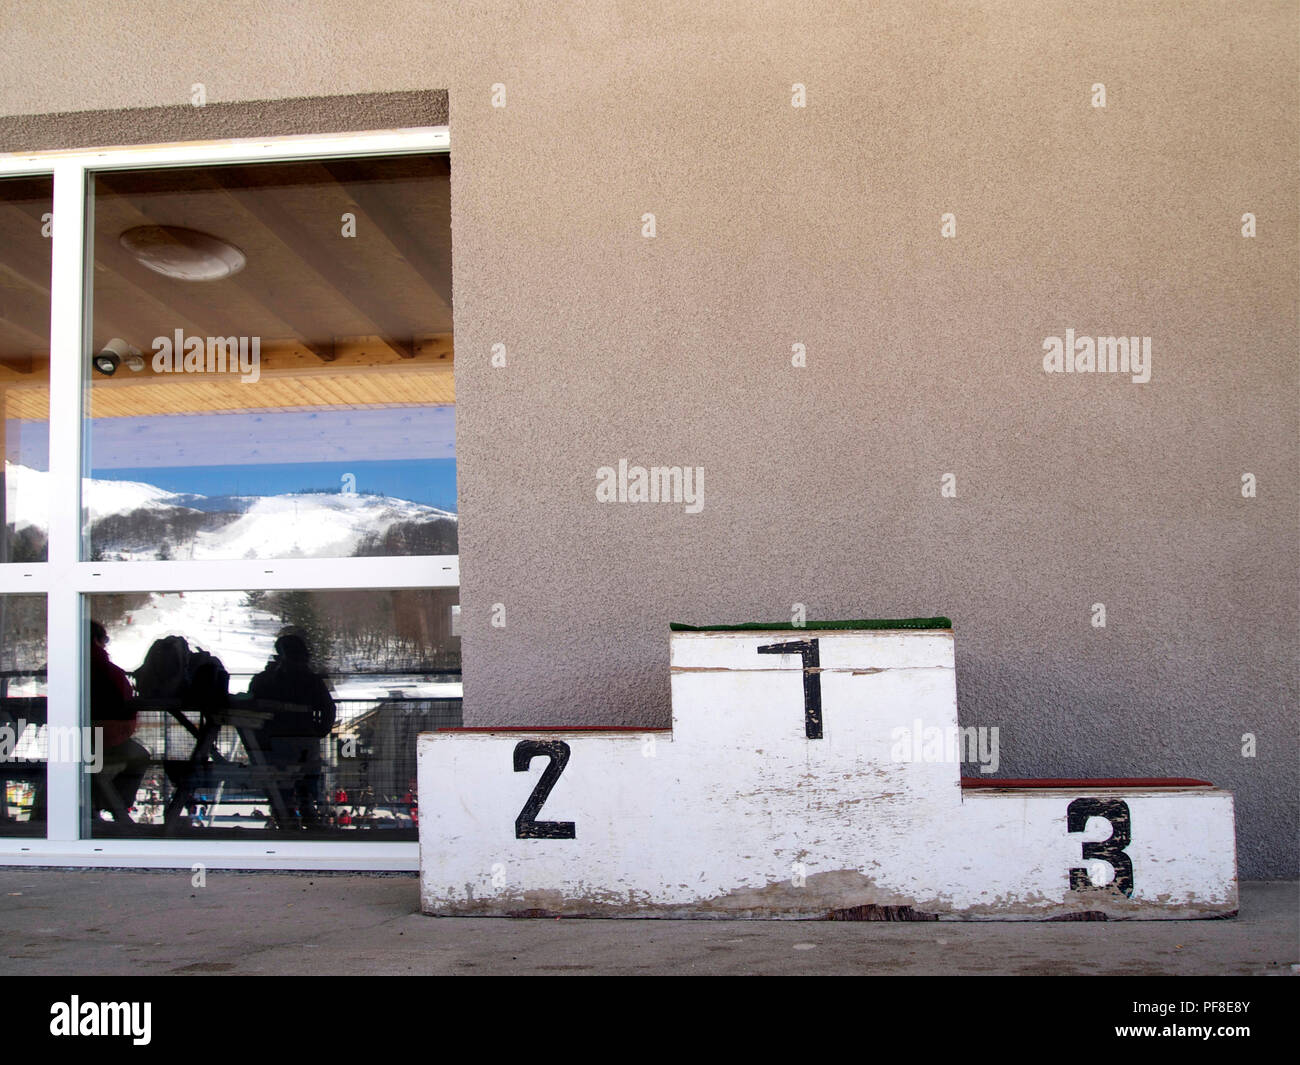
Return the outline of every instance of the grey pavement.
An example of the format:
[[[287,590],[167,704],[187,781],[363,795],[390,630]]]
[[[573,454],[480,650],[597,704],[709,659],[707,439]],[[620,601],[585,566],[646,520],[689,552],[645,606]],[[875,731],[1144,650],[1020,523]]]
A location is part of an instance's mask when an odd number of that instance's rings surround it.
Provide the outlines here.
[[[1293,975],[1300,966],[1300,883],[1243,882],[1239,914],[1236,919],[1201,921],[989,923],[930,922],[906,924],[818,922],[433,918],[420,915],[415,874],[238,873],[208,870],[206,887],[192,887],[190,871],[0,869],[0,975],[398,974],[748,974]]]

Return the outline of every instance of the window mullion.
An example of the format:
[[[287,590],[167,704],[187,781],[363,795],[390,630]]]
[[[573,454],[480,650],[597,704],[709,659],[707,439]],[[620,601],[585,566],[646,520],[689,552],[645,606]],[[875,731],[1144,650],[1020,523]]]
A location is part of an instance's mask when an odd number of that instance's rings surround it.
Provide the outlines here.
[[[459,583],[459,556],[389,556],[306,559],[275,559],[243,560],[87,562],[75,565],[71,575],[78,590],[88,594],[115,592],[228,591],[299,589],[376,589],[457,587]]]
[[[47,700],[49,732],[80,728],[86,642],[80,600],[70,579],[79,558],[81,531],[81,428],[85,323],[89,320],[88,259],[89,206],[86,195],[86,170],[78,160],[62,160],[54,166],[50,358],[49,479],[50,489],[48,556],[49,562]],[[55,744],[51,743],[47,767],[48,835],[51,840],[77,840],[80,835],[80,792],[83,776],[79,762],[56,756]]]

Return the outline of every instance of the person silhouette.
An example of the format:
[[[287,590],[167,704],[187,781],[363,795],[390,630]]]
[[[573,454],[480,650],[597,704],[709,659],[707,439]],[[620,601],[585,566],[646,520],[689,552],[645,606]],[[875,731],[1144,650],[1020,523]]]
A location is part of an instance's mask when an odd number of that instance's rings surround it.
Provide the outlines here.
[[[336,720],[335,704],[322,677],[311,669],[309,646],[299,631],[287,628],[275,640],[275,657],[249,683],[249,693],[255,700],[268,700],[282,705],[272,709],[272,718],[253,734],[261,752],[276,772],[271,786],[280,798],[289,822],[280,828],[311,828],[321,824],[319,809],[322,778],[321,739],[329,734]]]
[[[90,705],[92,726],[102,729],[103,762],[96,788],[97,808],[111,813],[115,821],[132,822],[130,811],[151,758],[149,750],[132,738],[137,728],[137,716],[132,704],[134,693],[130,679],[124,671],[111,661],[106,650],[109,639],[105,628],[100,622],[91,620],[89,628],[90,642]]]

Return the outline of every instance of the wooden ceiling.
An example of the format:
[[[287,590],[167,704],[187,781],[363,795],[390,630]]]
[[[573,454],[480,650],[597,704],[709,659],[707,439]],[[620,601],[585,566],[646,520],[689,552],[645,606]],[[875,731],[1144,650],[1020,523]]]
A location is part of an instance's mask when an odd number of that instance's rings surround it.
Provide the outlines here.
[[[44,217],[52,211],[52,179],[48,177],[28,178],[0,179],[0,374],[43,372],[48,366],[50,302],[51,240],[43,235]]]
[[[136,373],[123,366],[111,378],[92,373],[89,410],[96,417],[228,410],[454,403],[451,292],[450,173],[447,155],[394,157],[103,173],[94,176],[93,350],[116,337],[141,350],[146,369]],[[41,236],[41,214],[50,210],[50,184],[47,178],[0,182],[0,381],[7,417],[44,417],[48,406],[50,240]],[[248,261],[243,271],[221,281],[190,282],[164,277],[139,264],[119,243],[121,232],[139,225],[183,226],[216,236],[242,250]],[[260,380],[243,384],[237,375],[153,374],[153,337],[172,336],[177,328],[188,336],[261,337]],[[344,215],[355,217],[355,236],[343,236]]]

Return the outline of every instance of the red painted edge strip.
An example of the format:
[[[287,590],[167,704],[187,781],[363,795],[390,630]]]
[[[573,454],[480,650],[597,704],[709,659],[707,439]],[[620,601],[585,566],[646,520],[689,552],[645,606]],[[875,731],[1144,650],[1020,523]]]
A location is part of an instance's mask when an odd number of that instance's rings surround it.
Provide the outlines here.
[[[644,728],[628,726],[557,726],[537,727],[515,726],[502,726],[498,727],[453,727],[431,730],[435,732],[475,733],[510,732],[523,732],[537,734],[547,734],[559,732],[636,733],[640,734],[657,733],[672,733],[670,728]]]
[[[1085,779],[1051,778],[1038,779],[1024,778],[1009,778],[1005,779],[970,777],[961,777],[962,789],[1008,789],[1063,788],[1087,789],[1092,788],[1137,788],[1213,786],[1212,782],[1191,778],[1089,778]]]

